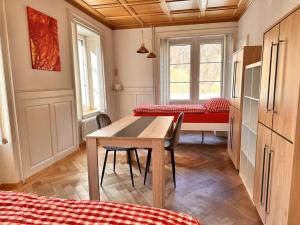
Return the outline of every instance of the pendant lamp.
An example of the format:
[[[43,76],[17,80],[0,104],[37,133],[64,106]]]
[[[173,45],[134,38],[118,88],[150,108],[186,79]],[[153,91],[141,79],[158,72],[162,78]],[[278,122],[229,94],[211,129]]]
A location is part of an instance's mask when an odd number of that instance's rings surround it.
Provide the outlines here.
[[[141,31],[142,32],[141,47],[137,50],[137,54],[138,53],[142,54],[149,53],[149,50],[145,47],[144,40],[143,31],[143,27]]]
[[[152,26],[152,49],[150,53],[148,54],[147,58],[156,58],[157,57],[154,51],[155,49],[155,28],[156,27]]]

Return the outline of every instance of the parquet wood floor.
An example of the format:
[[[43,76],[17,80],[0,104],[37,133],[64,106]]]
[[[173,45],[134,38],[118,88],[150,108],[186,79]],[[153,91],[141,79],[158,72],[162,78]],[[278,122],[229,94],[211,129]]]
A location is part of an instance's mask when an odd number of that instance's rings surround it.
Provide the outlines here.
[[[176,167],[177,189],[173,188],[170,164],[166,165],[166,208],[190,214],[200,219],[204,225],[261,225],[259,217],[238,175],[226,152],[226,139],[216,137],[210,134],[206,134],[205,143],[201,145],[201,134],[190,133],[181,135],[180,144],[175,150],[176,158]],[[88,190],[86,156],[85,150],[82,149],[72,157],[60,163],[42,175],[15,190],[49,196],[74,199],[88,199]],[[117,161],[116,174],[113,173],[113,153],[109,156],[106,173],[101,191],[102,200],[105,200],[146,205],[151,205],[152,200],[151,181],[151,173],[150,171],[146,186],[143,185],[143,179],[146,156],[146,152],[141,150],[139,152],[142,168],[143,166],[143,175],[140,175],[136,164],[134,164],[134,172],[135,188],[132,187],[126,157],[121,153],[117,155]],[[102,154],[102,160],[104,151],[100,149],[99,154]],[[103,165],[100,164],[100,171]]]

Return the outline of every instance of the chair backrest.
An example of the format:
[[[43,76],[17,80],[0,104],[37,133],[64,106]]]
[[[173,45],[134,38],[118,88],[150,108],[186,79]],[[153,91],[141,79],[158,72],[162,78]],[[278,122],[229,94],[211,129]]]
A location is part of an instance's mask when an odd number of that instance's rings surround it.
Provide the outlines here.
[[[185,113],[181,112],[178,117],[173,133],[172,137],[172,141],[173,142],[172,144],[174,148],[179,142],[180,132],[183,120],[184,114]]]
[[[112,123],[110,118],[107,114],[103,113],[101,113],[97,115],[96,118],[97,124],[99,129],[104,128],[106,126],[110,125]]]

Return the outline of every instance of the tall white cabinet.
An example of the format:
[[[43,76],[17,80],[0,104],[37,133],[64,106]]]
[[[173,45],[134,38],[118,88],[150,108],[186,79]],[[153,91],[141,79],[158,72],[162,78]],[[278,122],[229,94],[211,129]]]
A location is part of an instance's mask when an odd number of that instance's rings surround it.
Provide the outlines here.
[[[261,61],[253,64],[246,66],[245,71],[244,84],[243,105],[242,120],[241,143],[240,166],[240,176],[252,200],[253,198],[254,179],[255,171],[256,147],[257,134],[258,116],[258,109],[260,89],[261,69]]]

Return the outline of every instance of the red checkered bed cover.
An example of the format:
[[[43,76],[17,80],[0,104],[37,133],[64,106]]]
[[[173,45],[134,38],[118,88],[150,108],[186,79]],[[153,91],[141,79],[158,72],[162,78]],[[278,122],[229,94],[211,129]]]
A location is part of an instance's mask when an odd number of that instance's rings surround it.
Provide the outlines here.
[[[32,194],[0,191],[0,224],[67,224],[71,225],[82,224],[131,224],[140,225],[145,224],[182,225],[200,225],[200,223],[195,219],[187,215],[173,212],[168,210],[159,209],[129,204],[122,204],[110,202],[86,201],[69,200],[63,199],[44,197],[40,197]]]
[[[206,109],[203,105],[199,104],[195,104],[183,105],[184,104],[176,105],[161,105],[147,104],[143,104],[133,109],[134,113],[140,112],[147,113],[178,113],[182,112],[189,113],[203,113],[207,110]]]

